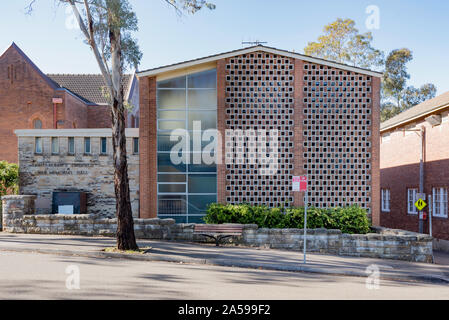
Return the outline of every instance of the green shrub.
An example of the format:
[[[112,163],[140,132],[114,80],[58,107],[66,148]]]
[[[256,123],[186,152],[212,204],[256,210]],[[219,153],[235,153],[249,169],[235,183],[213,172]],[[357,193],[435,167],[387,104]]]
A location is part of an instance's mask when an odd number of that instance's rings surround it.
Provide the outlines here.
[[[236,223],[243,224],[256,224],[261,228],[297,228],[302,229],[304,225],[304,207],[276,208],[271,209],[265,206],[252,206],[248,204],[231,205],[213,204],[208,206],[207,215],[203,218],[206,223],[211,224]],[[349,206],[351,207],[322,209],[312,207],[308,208],[307,215],[307,227],[311,229],[323,228],[330,229],[340,229],[343,233],[356,234],[367,234],[370,230],[370,224],[365,210],[357,206]]]
[[[17,194],[18,190],[18,185],[19,169],[18,165],[13,163],[9,163],[5,161],[0,161],[0,198],[4,195],[11,194]],[[2,213],[2,203],[1,198],[0,201],[0,216]]]
[[[5,161],[0,161],[0,197],[7,194],[13,194],[17,193],[18,185],[19,169],[17,164],[13,163],[9,163]]]
[[[363,209],[357,206],[351,206],[344,208],[336,208],[332,213],[332,219],[335,221],[334,224],[335,227],[340,230],[344,233],[353,234],[359,233],[360,234],[367,234],[370,230],[370,221],[368,220],[366,210]]]

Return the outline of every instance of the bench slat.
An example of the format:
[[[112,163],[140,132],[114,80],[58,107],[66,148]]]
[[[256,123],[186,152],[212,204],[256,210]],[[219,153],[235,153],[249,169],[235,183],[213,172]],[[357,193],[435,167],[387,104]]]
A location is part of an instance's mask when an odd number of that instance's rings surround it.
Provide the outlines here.
[[[194,233],[203,233],[220,234],[237,235],[241,235],[243,232],[243,226],[239,225],[228,225],[230,224],[222,225],[214,225],[196,224],[194,227]]]

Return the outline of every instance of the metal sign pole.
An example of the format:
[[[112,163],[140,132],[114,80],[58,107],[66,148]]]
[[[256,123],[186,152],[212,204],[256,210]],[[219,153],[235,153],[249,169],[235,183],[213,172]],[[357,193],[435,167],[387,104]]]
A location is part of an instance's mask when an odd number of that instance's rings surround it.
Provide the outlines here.
[[[308,198],[308,193],[306,189],[305,194],[305,207],[304,224],[304,254],[303,252],[304,260],[304,264],[306,264],[306,246],[307,228],[307,216]]]
[[[432,236],[432,219],[433,201],[432,197],[429,193],[428,199],[429,205],[428,209],[429,213],[428,212],[429,230],[429,235]]]

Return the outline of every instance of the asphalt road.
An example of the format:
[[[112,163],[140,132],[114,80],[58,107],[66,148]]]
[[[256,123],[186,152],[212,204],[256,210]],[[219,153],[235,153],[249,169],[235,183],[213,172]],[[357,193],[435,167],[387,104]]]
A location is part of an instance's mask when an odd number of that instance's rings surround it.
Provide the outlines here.
[[[225,299],[229,300],[246,299],[403,299],[449,299],[449,286],[441,284],[398,282],[380,280],[379,289],[367,289],[365,278],[260,270],[202,265],[191,265],[174,263],[76,257],[31,253],[0,252],[0,299]],[[79,290],[76,281],[79,270]]]

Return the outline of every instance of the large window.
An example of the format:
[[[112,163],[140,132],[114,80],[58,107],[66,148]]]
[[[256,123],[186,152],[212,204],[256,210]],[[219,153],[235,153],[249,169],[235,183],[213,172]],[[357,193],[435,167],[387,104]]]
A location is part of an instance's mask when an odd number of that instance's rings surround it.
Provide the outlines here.
[[[173,218],[180,222],[201,222],[206,210],[207,205],[217,201],[217,189],[216,164],[205,164],[199,151],[193,149],[193,137],[207,129],[217,129],[217,110],[216,69],[206,71],[157,82],[157,143],[158,157],[157,161],[158,171],[158,216],[162,218]],[[189,146],[188,150],[184,150],[178,155],[190,160],[179,163],[173,163],[170,156],[171,149],[182,140],[188,141]],[[170,136],[175,129],[185,129],[185,134],[177,141],[171,141]],[[194,127],[194,121],[201,121],[201,128]],[[201,160],[193,162],[193,158]],[[202,146],[208,143],[202,141]]]
[[[433,207],[432,205],[433,216],[437,217],[446,218],[448,217],[448,211],[447,192],[447,188],[433,188]]]
[[[414,188],[410,188],[408,189],[407,190],[407,198],[408,210],[408,214],[417,214],[417,209],[415,205],[415,204],[418,199],[417,200],[418,189]]]

